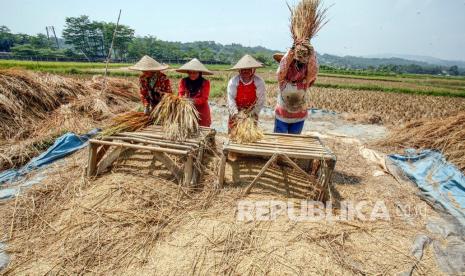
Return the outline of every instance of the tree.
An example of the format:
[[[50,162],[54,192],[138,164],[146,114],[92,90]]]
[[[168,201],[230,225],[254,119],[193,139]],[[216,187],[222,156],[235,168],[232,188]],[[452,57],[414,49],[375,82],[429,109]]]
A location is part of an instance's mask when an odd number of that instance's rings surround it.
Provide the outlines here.
[[[454,65],[455,66],[451,66],[448,71],[449,74],[453,76],[457,76],[460,75],[459,69],[458,66]]]
[[[114,30],[116,26],[114,23],[91,21],[88,16],[83,15],[79,17],[69,17],[65,19],[66,24],[63,33],[66,43],[73,46],[78,52],[81,52],[91,60],[106,58],[111,44]],[[114,54],[121,59],[127,55],[129,43],[133,40],[134,34],[134,30],[127,26],[123,25],[119,25],[117,32],[117,36],[114,43]]]
[[[11,32],[9,28],[5,26],[0,26],[0,51],[3,52],[9,52],[11,47],[13,46],[15,41],[14,36]]]
[[[129,27],[125,25],[119,25],[116,33],[116,37],[114,42],[113,51],[114,56],[121,59],[125,57],[128,53],[128,47],[131,42],[134,38],[134,30]],[[113,33],[117,25],[113,23],[100,22],[98,27],[102,30],[103,35],[104,39],[104,48],[107,54],[110,47],[113,36]]]

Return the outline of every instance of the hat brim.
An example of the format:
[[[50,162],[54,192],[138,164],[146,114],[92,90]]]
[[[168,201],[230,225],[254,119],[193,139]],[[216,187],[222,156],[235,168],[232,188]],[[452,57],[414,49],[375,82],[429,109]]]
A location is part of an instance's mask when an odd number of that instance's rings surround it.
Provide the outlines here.
[[[285,54],[283,53],[276,53],[273,55],[273,59],[279,63],[280,63]]]
[[[133,66],[127,68],[134,71],[163,71],[169,69],[169,66],[167,65],[163,65],[163,66],[155,68],[151,67],[139,67]]]
[[[228,71],[234,71],[241,70],[250,69],[254,69],[263,68],[263,66],[256,66],[254,67],[235,67],[227,69],[225,70]]]
[[[213,75],[214,73],[210,71],[193,70],[186,70],[182,69],[178,69],[174,71],[181,73],[185,73],[188,74],[188,73],[193,71],[201,73],[204,75]]]

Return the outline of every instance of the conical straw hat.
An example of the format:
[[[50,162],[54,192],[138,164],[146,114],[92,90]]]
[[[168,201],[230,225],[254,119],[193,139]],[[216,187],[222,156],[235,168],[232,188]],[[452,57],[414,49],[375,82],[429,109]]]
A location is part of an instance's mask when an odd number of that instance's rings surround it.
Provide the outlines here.
[[[134,65],[128,68],[132,70],[143,71],[160,71],[165,70],[169,68],[169,66],[165,64],[161,64],[152,58],[146,55],[142,57],[140,61],[139,61]]]
[[[235,66],[228,70],[251,69],[263,67],[262,63],[261,63],[256,60],[251,56],[247,54],[240,59]]]
[[[204,66],[198,59],[195,58],[193,59],[175,71],[182,73],[187,73],[190,71],[202,72],[204,76],[205,75],[213,75],[213,73]]]

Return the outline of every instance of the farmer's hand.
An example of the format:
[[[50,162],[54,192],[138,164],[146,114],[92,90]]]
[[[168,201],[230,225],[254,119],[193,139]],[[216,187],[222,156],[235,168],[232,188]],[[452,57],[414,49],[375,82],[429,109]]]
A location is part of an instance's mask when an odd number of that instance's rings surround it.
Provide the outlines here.
[[[149,115],[151,110],[149,109],[151,109],[150,106],[151,105],[148,105],[144,107],[144,114]]]

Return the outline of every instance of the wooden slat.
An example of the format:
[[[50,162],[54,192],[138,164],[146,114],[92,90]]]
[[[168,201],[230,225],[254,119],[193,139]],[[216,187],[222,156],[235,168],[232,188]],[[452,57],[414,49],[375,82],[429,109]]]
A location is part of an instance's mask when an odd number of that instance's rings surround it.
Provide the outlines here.
[[[124,136],[120,134],[121,135],[105,137],[104,136],[103,140],[114,140],[131,141],[156,145],[159,146],[164,146],[170,148],[183,149],[188,150],[192,150],[194,146],[186,145],[174,144],[176,143],[170,144],[170,143],[155,141],[150,139],[136,138],[138,137],[128,136]]]
[[[163,152],[172,154],[185,155],[189,153],[189,151],[183,150],[170,149],[158,147],[144,146],[126,143],[110,142],[91,139],[90,142],[92,144],[96,144],[114,146],[124,147],[143,150],[147,150],[155,152]]]
[[[322,146],[321,145],[317,146],[311,146],[305,145],[297,146],[285,144],[281,144],[269,143],[259,142],[261,143],[242,143],[244,144],[233,143],[234,145],[238,145],[238,146],[242,145],[247,146],[266,146],[272,148],[283,148],[293,150],[293,149],[304,150],[306,149],[311,150],[320,149],[318,150],[326,151],[326,149]]]
[[[229,145],[226,149],[233,152],[249,155],[264,156],[270,156],[277,152],[275,151],[262,149],[246,148]],[[312,154],[300,153],[296,152],[290,153],[286,152],[285,154],[292,158],[309,159],[313,159],[332,158],[332,156],[325,154],[325,155],[314,153],[316,154]]]
[[[297,149],[293,148],[277,147],[272,147],[264,145],[260,146],[253,146],[239,145],[233,144],[229,146],[231,146],[238,147],[236,148],[250,149],[263,150],[276,152],[287,153],[307,154],[310,155],[326,156],[326,151],[325,151],[321,149]]]

